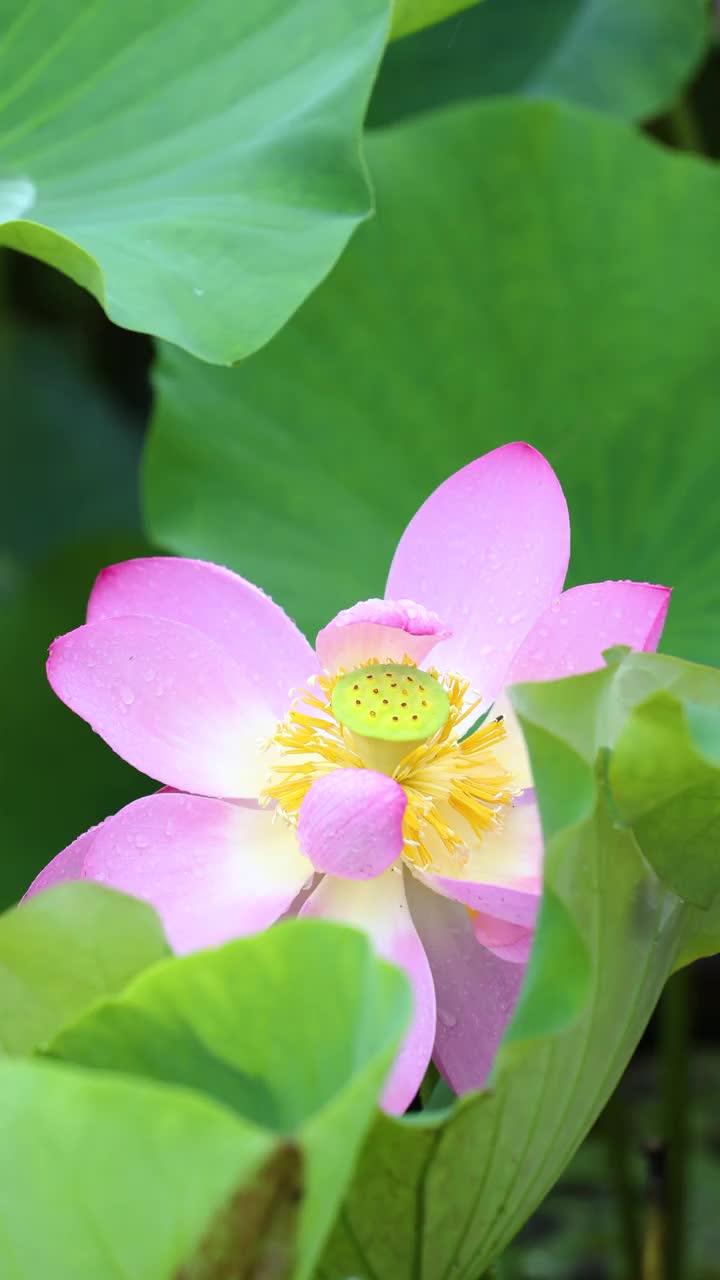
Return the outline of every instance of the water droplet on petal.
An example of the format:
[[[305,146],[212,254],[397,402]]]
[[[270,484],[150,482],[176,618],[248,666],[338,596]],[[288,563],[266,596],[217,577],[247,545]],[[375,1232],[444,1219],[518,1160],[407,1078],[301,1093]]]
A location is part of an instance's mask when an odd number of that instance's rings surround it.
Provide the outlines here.
[[[453,1029],[457,1023],[456,1015],[446,1010],[438,1009],[437,1017],[441,1024],[448,1029]]]
[[[131,688],[127,686],[121,686],[120,695],[122,701],[125,706],[131,706],[135,700],[135,695]]]
[[[147,848],[149,844],[149,840],[144,836],[140,834],[137,834],[134,839],[134,843],[136,848],[140,849]]]

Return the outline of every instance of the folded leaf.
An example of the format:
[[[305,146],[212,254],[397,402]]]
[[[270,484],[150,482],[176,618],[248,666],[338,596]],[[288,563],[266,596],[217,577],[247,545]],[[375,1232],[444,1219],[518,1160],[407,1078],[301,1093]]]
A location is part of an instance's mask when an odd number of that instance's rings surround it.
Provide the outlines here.
[[[295,1277],[309,1276],[320,1248],[330,1228],[410,1012],[410,995],[404,975],[377,959],[365,935],[327,923],[294,921],[220,948],[165,962],[137,979],[118,997],[102,1002],[58,1036],[51,1048],[52,1053],[84,1066],[148,1077],[205,1093],[279,1139],[294,1141],[302,1168]]]
[[[563,681],[518,686],[511,695],[526,734],[545,831],[545,899],[523,992],[494,1064],[489,1090],[458,1101],[450,1110],[402,1120],[379,1118],[365,1147],[358,1170],[320,1268],[322,1280],[342,1275],[371,1274],[378,1280],[410,1280],[418,1274],[476,1280],[499,1255],[555,1181],[599,1113],[628,1062],[668,975],[677,964],[720,944],[717,904],[720,900],[720,865],[715,857],[715,904],[709,913],[687,905],[652,870],[657,855],[649,844],[642,852],[634,821],[617,822],[614,789],[637,774],[636,748],[655,750],[668,745],[666,721],[648,721],[642,745],[633,730],[635,708],[646,706],[653,683],[678,713],[688,714],[682,691],[694,693],[694,716],[711,712],[720,699],[720,673],[656,655],[617,654],[604,671]],[[704,887],[710,889],[710,849],[663,845],[665,867],[676,882],[686,860],[702,870]],[[678,789],[665,816],[674,831],[685,799]],[[681,721],[672,743],[681,760],[690,751]],[[715,794],[707,795],[707,815],[714,813]],[[608,762],[616,787],[608,786]]]
[[[242,0],[157,0],[149,14],[143,0],[127,0],[116,6],[94,0],[39,0],[18,17],[14,0],[2,0],[0,63],[0,242],[49,262],[93,293],[115,323],[163,337],[210,361],[230,364],[268,341],[333,265],[358,222],[370,211],[370,194],[360,150],[361,123],[389,24],[389,0]]]
[[[120,991],[138,974],[170,953],[159,920],[148,904],[89,882],[63,884],[42,893],[0,916],[0,1055],[16,1056],[31,1053],[47,1044],[65,1023],[71,1022],[100,997]]]
[[[293,1204],[295,1190],[283,1166],[283,1148],[272,1136],[218,1104],[185,1090],[46,1063],[0,1063],[0,1266],[4,1280],[100,1280],[219,1280],[230,1275],[247,1280],[262,1273],[262,1266],[245,1269],[237,1263],[277,1259],[279,1203]],[[271,1219],[257,1211],[272,1191],[277,1209]],[[292,1247],[288,1218],[280,1239],[286,1258]],[[280,1280],[291,1273],[286,1265],[270,1273]]]

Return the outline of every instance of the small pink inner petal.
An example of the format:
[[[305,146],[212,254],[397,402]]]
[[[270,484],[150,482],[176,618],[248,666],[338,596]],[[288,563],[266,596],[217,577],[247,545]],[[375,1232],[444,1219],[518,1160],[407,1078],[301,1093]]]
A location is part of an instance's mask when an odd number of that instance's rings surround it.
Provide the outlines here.
[[[316,870],[350,880],[365,880],[380,874],[400,857],[403,845],[403,821],[407,800],[403,788],[389,776],[366,769],[337,769],[314,782],[301,806],[297,834],[301,851],[309,858]]]
[[[225,567],[202,561],[177,557],[149,557],[112,565],[101,572],[91,592],[86,619],[89,623],[120,616],[143,615],[164,618],[189,625],[211,637],[231,655],[240,668],[244,678],[259,684],[277,719],[286,713],[290,690],[305,685],[309,676],[317,671],[317,662],[310,644],[283,610],[257,587]]]
[[[351,670],[369,659],[375,659],[379,662],[402,662],[405,655],[419,666],[439,641],[449,638],[451,632],[435,613],[409,600],[391,600],[369,599],[340,612],[318,635],[316,643],[317,655],[321,665],[327,672],[334,672],[341,668]]]

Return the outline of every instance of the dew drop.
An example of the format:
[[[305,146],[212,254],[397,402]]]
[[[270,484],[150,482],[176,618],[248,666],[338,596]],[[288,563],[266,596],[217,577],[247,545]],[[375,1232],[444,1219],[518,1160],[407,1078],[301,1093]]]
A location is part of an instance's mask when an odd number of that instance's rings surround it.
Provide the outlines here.
[[[140,849],[147,848],[149,844],[149,840],[144,836],[140,834],[137,834],[134,839],[134,843],[136,848]]]
[[[454,1028],[457,1023],[457,1017],[452,1013],[446,1010],[438,1009],[438,1019],[445,1028],[450,1029]]]
[[[133,705],[135,698],[134,692],[127,686],[122,686],[120,692],[120,696],[123,704],[127,707]]]

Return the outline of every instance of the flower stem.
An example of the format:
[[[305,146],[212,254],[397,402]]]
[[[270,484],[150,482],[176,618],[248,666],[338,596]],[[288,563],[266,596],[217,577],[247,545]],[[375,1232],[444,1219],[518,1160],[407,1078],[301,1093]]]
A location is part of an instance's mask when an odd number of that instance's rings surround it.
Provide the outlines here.
[[[632,1150],[630,1114],[620,1091],[616,1090],[607,1105],[603,1114],[603,1129],[605,1138],[610,1182],[614,1197],[621,1239],[624,1262],[624,1270],[627,1280],[637,1280],[641,1267],[641,1238],[637,1214],[636,1197],[632,1174]]]
[[[662,1125],[667,1151],[666,1187],[667,1205],[666,1280],[684,1280],[686,1273],[685,1220],[687,1196],[687,1171],[689,1144],[688,1108],[689,1100],[690,987],[688,969],[675,974],[668,983],[661,1000],[659,1025],[662,1079],[661,1085]]]
[[[651,1143],[646,1146],[647,1168],[647,1211],[642,1260],[641,1280],[672,1280],[668,1269],[667,1234],[666,1147],[661,1143]]]

